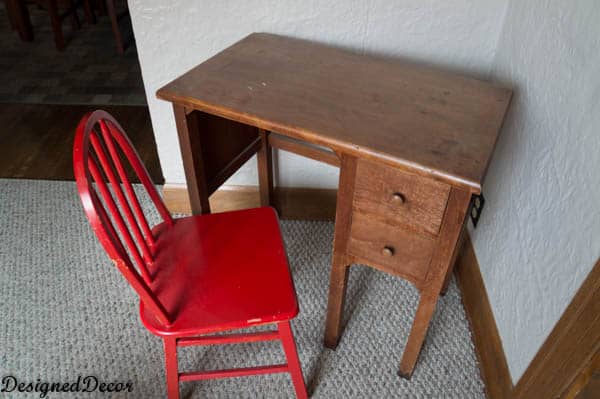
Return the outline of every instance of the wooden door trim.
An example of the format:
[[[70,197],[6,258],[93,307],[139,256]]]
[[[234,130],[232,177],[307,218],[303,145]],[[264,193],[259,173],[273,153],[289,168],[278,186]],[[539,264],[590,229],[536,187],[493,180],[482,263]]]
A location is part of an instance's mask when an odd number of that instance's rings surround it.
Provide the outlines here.
[[[514,393],[515,398],[557,397],[565,393],[589,362],[600,347],[600,258],[588,275],[548,337],[517,384]]]

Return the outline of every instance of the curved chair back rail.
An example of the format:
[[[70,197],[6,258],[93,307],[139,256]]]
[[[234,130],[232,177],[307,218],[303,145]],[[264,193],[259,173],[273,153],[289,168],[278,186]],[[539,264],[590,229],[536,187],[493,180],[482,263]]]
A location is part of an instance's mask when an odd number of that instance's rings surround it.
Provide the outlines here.
[[[170,324],[169,316],[150,288],[151,277],[148,269],[153,260],[153,254],[155,239],[136,193],[128,177],[126,168],[130,167],[139,179],[164,222],[172,226],[173,221],[139,157],[137,152],[119,124],[112,116],[103,111],[95,111],[84,116],[77,127],[73,150],[74,172],[78,190],[85,211],[94,231],[111,259],[135,290],[143,302],[162,323]]]

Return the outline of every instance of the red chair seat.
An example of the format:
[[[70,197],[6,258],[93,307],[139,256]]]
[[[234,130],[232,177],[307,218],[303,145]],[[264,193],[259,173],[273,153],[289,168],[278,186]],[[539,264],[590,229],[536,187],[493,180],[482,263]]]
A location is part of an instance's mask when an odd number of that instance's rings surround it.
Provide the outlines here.
[[[141,302],[141,320],[148,329],[158,335],[187,336],[240,328],[293,319],[299,311],[276,213],[271,207],[253,209],[175,219],[172,227],[163,222],[152,229],[156,236],[155,261],[149,269],[152,277],[151,288],[165,308],[174,318],[171,326],[163,325]]]

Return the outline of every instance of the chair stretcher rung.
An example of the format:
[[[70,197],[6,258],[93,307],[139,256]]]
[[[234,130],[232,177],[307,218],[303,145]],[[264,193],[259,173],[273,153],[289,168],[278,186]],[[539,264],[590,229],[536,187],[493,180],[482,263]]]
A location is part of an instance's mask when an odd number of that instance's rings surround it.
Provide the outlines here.
[[[227,378],[254,375],[288,372],[289,369],[287,364],[277,364],[279,365],[262,366],[230,369],[216,370],[197,372],[189,372],[179,373],[179,381],[185,382],[186,381],[190,381],[212,379]]]
[[[266,332],[258,332],[238,334],[219,335],[192,337],[181,338],[177,340],[177,346],[183,347],[186,346],[207,345],[222,344],[231,344],[247,342],[267,341],[280,339],[278,331],[268,331]]]

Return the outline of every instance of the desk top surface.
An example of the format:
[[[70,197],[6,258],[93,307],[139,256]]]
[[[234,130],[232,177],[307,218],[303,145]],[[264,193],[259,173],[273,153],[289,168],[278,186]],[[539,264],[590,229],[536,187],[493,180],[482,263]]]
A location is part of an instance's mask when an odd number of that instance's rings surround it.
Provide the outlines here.
[[[511,95],[511,91],[477,80],[404,61],[365,56],[302,40],[255,32],[158,90],[157,97],[185,106],[328,147],[335,151],[377,160],[479,192]]]

